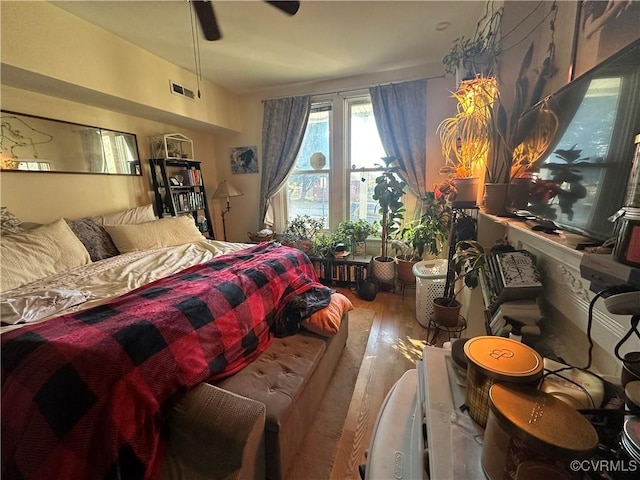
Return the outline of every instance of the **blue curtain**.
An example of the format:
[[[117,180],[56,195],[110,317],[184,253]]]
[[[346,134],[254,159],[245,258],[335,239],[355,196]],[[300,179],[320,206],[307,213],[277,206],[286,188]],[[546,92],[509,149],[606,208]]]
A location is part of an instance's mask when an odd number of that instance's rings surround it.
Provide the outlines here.
[[[425,179],[426,163],[426,121],[427,107],[426,102],[427,80],[422,79],[413,81],[370,87],[370,92],[374,115],[379,133],[386,155],[396,157],[400,175],[407,183],[415,195],[422,199],[426,193]]]
[[[263,223],[271,199],[283,185],[293,167],[303,139],[307,124],[311,107],[311,96],[300,96],[268,100],[264,101],[264,106],[262,140],[262,157],[263,161],[261,183],[259,219]]]

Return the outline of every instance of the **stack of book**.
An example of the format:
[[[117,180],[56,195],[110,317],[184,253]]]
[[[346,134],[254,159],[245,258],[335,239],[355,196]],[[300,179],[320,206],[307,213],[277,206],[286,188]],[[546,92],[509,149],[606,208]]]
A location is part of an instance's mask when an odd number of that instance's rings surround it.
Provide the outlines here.
[[[489,327],[493,335],[504,334],[511,330],[514,324],[523,325],[522,329],[523,333],[539,335],[540,331],[537,325],[542,316],[535,299],[542,293],[541,278],[535,264],[535,257],[529,252],[524,249],[515,251],[491,253],[487,255],[484,268],[480,278],[485,305],[489,313]]]
[[[539,336],[541,332],[538,324],[542,318],[542,314],[536,300],[515,300],[501,303],[497,308],[490,320],[490,330],[493,335],[504,335],[514,330],[514,324],[519,326],[518,330],[524,335],[528,335]]]

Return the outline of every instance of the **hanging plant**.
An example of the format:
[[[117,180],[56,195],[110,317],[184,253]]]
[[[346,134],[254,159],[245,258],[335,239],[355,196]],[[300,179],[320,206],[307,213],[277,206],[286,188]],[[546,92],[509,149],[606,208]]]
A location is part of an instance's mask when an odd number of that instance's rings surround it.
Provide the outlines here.
[[[445,67],[445,73],[455,74],[461,67],[465,72],[463,79],[472,78],[479,74],[486,75],[494,73],[497,60],[501,52],[501,43],[500,30],[503,11],[503,6],[494,11],[494,2],[491,0],[487,2],[484,15],[477,23],[473,38],[463,36],[455,39],[449,52],[444,56],[442,61]]]

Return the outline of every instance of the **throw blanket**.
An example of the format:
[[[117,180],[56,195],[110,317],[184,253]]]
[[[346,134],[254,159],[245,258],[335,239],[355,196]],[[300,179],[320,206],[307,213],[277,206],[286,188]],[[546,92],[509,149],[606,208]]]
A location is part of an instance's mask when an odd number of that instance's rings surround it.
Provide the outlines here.
[[[324,287],[316,281],[315,271],[307,256],[299,250],[264,242],[239,252],[222,256],[147,285],[103,305],[9,332],[2,336],[2,479],[148,479],[157,477],[164,450],[161,432],[163,404],[174,394],[204,381],[216,381],[235,373],[254,360],[270,344],[269,322],[277,317],[289,301],[309,290]]]

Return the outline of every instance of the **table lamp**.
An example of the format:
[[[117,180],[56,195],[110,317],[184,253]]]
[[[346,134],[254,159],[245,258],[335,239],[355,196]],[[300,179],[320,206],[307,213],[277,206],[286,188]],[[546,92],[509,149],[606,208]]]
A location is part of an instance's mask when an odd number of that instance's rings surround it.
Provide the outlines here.
[[[238,189],[229,183],[225,180],[220,182],[216,190],[213,195],[212,199],[226,199],[226,208],[222,210],[221,214],[222,218],[224,239],[226,242],[227,240],[225,221],[225,215],[231,210],[230,203],[230,197],[234,197],[244,195]]]

